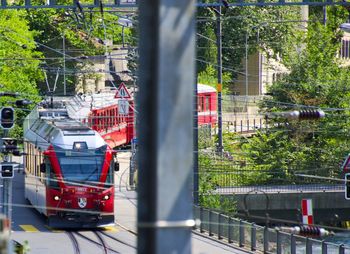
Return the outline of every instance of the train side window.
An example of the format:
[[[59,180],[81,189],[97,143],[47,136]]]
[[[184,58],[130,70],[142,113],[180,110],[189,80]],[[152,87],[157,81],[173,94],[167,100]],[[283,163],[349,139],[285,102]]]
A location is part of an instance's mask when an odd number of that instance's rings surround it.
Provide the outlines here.
[[[210,95],[206,95],[205,98],[205,111],[210,111]]]
[[[107,109],[105,113],[105,126],[103,126],[107,129],[109,125],[109,110]]]
[[[115,110],[114,107],[111,111],[111,118],[112,126],[116,125],[115,124]]]
[[[107,124],[108,122],[107,127],[107,128],[111,126],[111,110],[110,108],[107,112]]]
[[[47,182],[46,181],[46,177],[47,175],[41,171],[41,167],[40,169],[42,163],[43,163],[44,160],[43,155],[40,151],[39,149],[39,154],[38,169],[38,173],[40,176],[40,181],[43,183]]]
[[[31,161],[30,164],[30,170],[31,174],[35,174],[35,163],[34,165],[35,155],[33,150],[33,146],[31,143],[30,148]]]
[[[104,123],[105,121],[104,128],[107,129],[109,125],[109,110],[106,110],[105,113],[105,119]]]
[[[198,110],[197,108],[198,112],[201,112],[201,106],[200,101],[200,97],[198,97],[197,100],[197,104]]]
[[[97,120],[96,118],[97,124],[97,129],[100,130],[101,126],[101,116],[98,112],[97,115]]]
[[[101,113],[101,119],[100,117],[101,123],[101,127],[99,128],[103,129],[105,126],[105,113],[103,110]]]
[[[103,124],[102,127],[103,129],[107,128],[107,111],[104,111],[103,114],[103,122],[102,120]]]
[[[33,172],[35,176],[39,175],[37,173],[37,155],[35,150],[33,148],[34,152],[33,150],[34,157],[33,162]]]
[[[98,128],[100,131],[102,124],[102,114],[100,113],[96,114],[98,115]]]
[[[201,111],[205,111],[205,102],[204,97],[200,97]]]

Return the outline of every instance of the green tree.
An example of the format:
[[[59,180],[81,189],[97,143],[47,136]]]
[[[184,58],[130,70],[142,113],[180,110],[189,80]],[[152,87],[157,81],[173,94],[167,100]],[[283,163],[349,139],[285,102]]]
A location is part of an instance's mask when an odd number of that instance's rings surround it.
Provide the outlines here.
[[[50,81],[54,83],[57,72],[62,75],[59,75],[58,84],[63,83],[63,77],[62,73],[64,60],[62,52],[63,42],[63,37],[65,41],[66,59],[65,67],[66,69],[66,82],[68,86],[67,93],[74,93],[75,85],[77,81],[77,75],[81,70],[88,71],[97,59],[104,61],[104,55],[111,52],[112,49],[106,45],[106,40],[113,42],[114,45],[122,43],[122,27],[118,23],[119,17],[111,13],[104,13],[104,14],[86,11],[82,12],[76,11],[54,10],[32,10],[27,12],[26,18],[29,22],[30,28],[39,32],[35,35],[35,40],[40,43],[40,49],[44,54],[46,58],[45,62],[43,66],[47,70]],[[126,42],[131,41],[131,32],[129,28],[125,28],[124,31]],[[45,91],[47,86],[43,82],[40,87]],[[62,86],[58,86],[58,93],[62,93]],[[57,71],[58,67],[62,71]]]
[[[273,95],[262,102],[262,110],[266,113],[293,110],[301,110],[305,107],[344,108],[349,108],[350,94],[350,82],[349,67],[343,67],[338,55],[342,33],[337,27],[347,19],[347,13],[340,7],[328,8],[328,22],[326,26],[317,22],[309,23],[307,31],[300,31],[295,33],[294,42],[287,45],[282,53],[282,61],[291,71],[279,81],[273,84],[268,91]],[[248,144],[243,146],[244,150],[248,155],[248,159],[252,164],[254,169],[265,169],[296,183],[297,179],[293,177],[293,173],[300,172],[322,176],[340,176],[339,166],[343,158],[350,150],[350,146],[347,141],[349,137],[349,112],[341,110],[329,110],[326,119],[318,121],[295,121],[278,118],[269,120],[272,126],[281,125],[277,127],[271,127],[267,133],[261,134],[251,139]],[[311,20],[316,17],[310,16]]]
[[[288,22],[300,19],[300,7],[284,7],[252,7],[222,8],[222,33],[223,55],[223,66],[228,68],[223,71],[231,73],[231,79],[235,80],[240,72],[242,75],[242,62],[246,53],[246,37],[247,39],[248,54],[252,54],[258,50],[263,50],[271,57],[276,57],[283,52],[285,45],[289,43],[290,38],[299,22]],[[200,8],[198,11],[198,20],[197,24],[198,34],[197,38],[198,52],[198,60],[197,64],[199,73],[205,71],[208,65],[216,65],[217,61],[216,34],[216,21],[217,13],[210,8]],[[232,90],[233,82],[226,82],[225,86]],[[217,2],[212,0],[205,1],[206,2]]]
[[[3,87],[0,88],[0,90],[10,92],[17,92],[22,96],[16,99],[25,98],[37,103],[40,99],[36,87],[37,82],[43,78],[42,72],[40,70],[39,65],[42,54],[36,50],[36,46],[33,39],[36,34],[35,32],[30,30],[23,11],[3,10],[0,13],[0,54],[1,58],[0,63],[0,83]],[[16,110],[16,126],[11,131],[13,136],[21,137],[21,130],[22,120],[25,115],[25,112],[21,110]],[[0,97],[0,106],[15,106],[10,102],[14,102],[15,98],[7,97]]]

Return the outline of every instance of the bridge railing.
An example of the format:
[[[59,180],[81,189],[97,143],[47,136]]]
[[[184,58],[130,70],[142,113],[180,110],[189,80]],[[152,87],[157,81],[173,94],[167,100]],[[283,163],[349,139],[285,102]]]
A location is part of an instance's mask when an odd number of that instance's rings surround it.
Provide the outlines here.
[[[199,226],[196,226],[195,230],[237,247],[243,248],[252,252],[278,254],[286,253],[295,254],[312,254],[316,253],[329,254],[350,254],[350,246],[339,244],[330,243],[323,239],[317,239],[295,235],[280,231],[276,229],[261,226],[239,219],[231,217],[215,211],[197,206],[194,206],[194,215],[195,219],[199,219],[201,222]]]
[[[249,192],[254,190],[268,192],[300,192],[305,191],[316,192],[333,190],[334,191],[344,191],[344,183],[340,175],[338,180],[336,181],[328,177],[328,172],[320,170],[316,173],[318,177],[306,177],[303,175],[295,174],[293,169],[287,170],[269,170],[253,169],[243,161],[241,166],[238,162],[233,162],[229,165],[220,165],[216,166],[212,165],[207,166],[203,165],[199,165],[199,181],[205,183],[210,183],[215,193],[223,194],[234,193]],[[313,171],[308,174],[314,175]]]

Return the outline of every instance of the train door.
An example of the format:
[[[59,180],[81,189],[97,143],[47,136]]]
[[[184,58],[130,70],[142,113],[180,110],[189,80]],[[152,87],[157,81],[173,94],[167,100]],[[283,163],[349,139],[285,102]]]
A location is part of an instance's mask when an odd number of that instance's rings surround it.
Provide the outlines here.
[[[40,170],[40,166],[42,162],[43,164],[43,154],[39,151],[38,150],[36,169],[36,175],[37,179],[36,184],[37,204],[37,208],[42,214],[46,214],[46,177],[45,179],[46,174],[41,172]]]

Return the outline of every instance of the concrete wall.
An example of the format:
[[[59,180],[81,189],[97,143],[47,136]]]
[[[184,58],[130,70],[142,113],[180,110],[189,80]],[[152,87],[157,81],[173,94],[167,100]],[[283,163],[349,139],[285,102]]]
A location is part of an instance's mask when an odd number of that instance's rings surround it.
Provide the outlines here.
[[[243,218],[250,217],[250,221],[256,216],[262,218],[255,218],[258,221],[262,222],[266,221],[266,213],[271,218],[282,220],[289,220],[299,222],[301,221],[301,199],[313,199],[313,212],[315,223],[331,223],[345,221],[350,221],[350,200],[345,200],[345,196],[344,191],[334,191],[330,192],[324,191],[326,192],[302,193],[263,193],[237,194],[228,197],[235,201],[239,212]],[[224,198],[228,198],[227,194]]]

